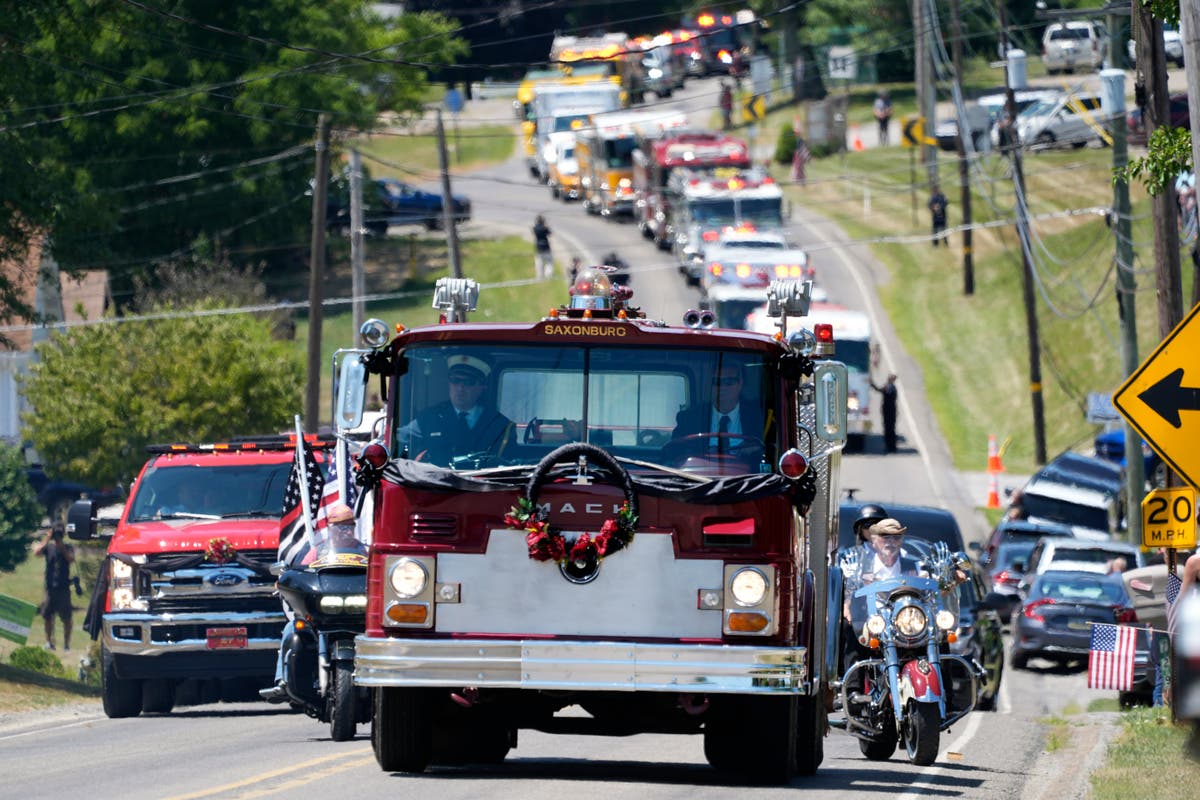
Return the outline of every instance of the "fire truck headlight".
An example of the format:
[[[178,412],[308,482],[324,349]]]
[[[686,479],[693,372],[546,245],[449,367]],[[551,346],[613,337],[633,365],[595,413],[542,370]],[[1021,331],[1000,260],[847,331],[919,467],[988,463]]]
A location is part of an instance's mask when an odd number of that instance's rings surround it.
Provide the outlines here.
[[[391,585],[398,597],[406,599],[416,597],[425,591],[429,578],[426,568],[419,562],[406,558],[402,558],[397,560],[390,572],[390,579]]]
[[[741,606],[755,606],[760,604],[766,596],[768,586],[766,577],[762,572],[754,568],[746,568],[735,573],[730,582],[730,590],[735,601]]]

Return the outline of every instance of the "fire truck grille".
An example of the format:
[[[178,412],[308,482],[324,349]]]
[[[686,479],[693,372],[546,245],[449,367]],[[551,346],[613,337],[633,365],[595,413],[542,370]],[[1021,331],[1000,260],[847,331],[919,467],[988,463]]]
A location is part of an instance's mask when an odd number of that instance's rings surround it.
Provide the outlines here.
[[[415,537],[426,537],[449,538],[456,537],[458,533],[457,518],[452,515],[444,515],[421,513],[410,514],[411,535]]]

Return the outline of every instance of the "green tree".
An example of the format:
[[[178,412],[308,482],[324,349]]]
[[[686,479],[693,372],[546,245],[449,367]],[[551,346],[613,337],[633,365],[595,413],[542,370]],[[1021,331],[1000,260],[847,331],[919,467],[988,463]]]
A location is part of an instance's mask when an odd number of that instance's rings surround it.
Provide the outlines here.
[[[26,462],[19,448],[0,443],[0,572],[10,571],[26,560],[29,554],[29,545],[42,518],[43,509],[37,500],[26,474]]]
[[[156,318],[112,319],[59,332],[36,347],[36,360],[22,384],[30,409],[23,417],[25,437],[34,442],[52,473],[95,486],[131,481],[145,460],[144,445],[177,441],[216,441],[236,435],[258,435],[287,430],[293,415],[301,406],[303,366],[292,344],[273,339],[271,317],[223,311],[213,302],[187,307],[159,306]]]
[[[405,14],[387,21],[375,15],[368,0],[231,3],[185,0],[145,3],[132,0],[61,0],[53,3],[0,0],[0,175],[0,249],[18,256],[47,234],[54,257],[65,270],[108,267],[119,304],[129,300],[134,276],[152,274],[157,262],[191,251],[197,241],[212,241],[247,262],[284,257],[307,244],[311,202],[305,198],[313,162],[311,142],[319,112],[329,113],[336,139],[377,127],[381,112],[411,113],[422,106],[428,65],[446,64],[464,51],[451,23],[436,14]],[[0,281],[0,318],[21,311],[9,286]]]

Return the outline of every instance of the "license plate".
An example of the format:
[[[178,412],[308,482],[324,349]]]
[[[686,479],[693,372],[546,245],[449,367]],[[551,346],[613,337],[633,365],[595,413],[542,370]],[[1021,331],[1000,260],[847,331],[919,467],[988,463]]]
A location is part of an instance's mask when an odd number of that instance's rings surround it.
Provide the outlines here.
[[[1089,630],[1092,626],[1089,622],[1072,620],[1068,622],[1067,627],[1073,630]]]
[[[222,627],[208,628],[206,632],[207,636],[207,648],[211,650],[218,649],[243,649],[247,647],[247,627]]]

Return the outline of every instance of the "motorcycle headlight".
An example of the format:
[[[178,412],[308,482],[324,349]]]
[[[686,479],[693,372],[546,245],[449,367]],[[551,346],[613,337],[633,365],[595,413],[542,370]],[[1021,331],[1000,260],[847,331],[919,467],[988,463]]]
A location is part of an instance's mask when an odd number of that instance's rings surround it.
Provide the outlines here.
[[[335,613],[343,610],[345,603],[345,597],[338,595],[325,595],[320,598],[319,605],[321,611],[327,613]]]
[[[925,612],[919,606],[909,605],[899,610],[893,620],[894,625],[900,634],[907,637],[913,637],[919,635],[926,629],[928,622]]]
[[[428,582],[428,574],[424,566],[418,562],[407,558],[401,558],[394,565],[390,574],[390,581],[393,589],[400,598],[408,599],[420,595],[425,589]]]
[[[936,614],[935,621],[938,628],[942,630],[951,630],[957,626],[957,618],[955,614],[949,610],[943,609]]]
[[[365,611],[367,603],[367,597],[364,595],[349,595],[344,598],[344,606],[346,611]]]
[[[873,615],[868,618],[865,627],[868,633],[873,636],[879,636],[884,631],[885,625],[885,621],[883,617],[879,615]]]
[[[732,578],[730,584],[730,590],[736,602],[743,606],[755,606],[761,603],[767,592],[767,579],[758,569],[748,568],[737,571]]]

